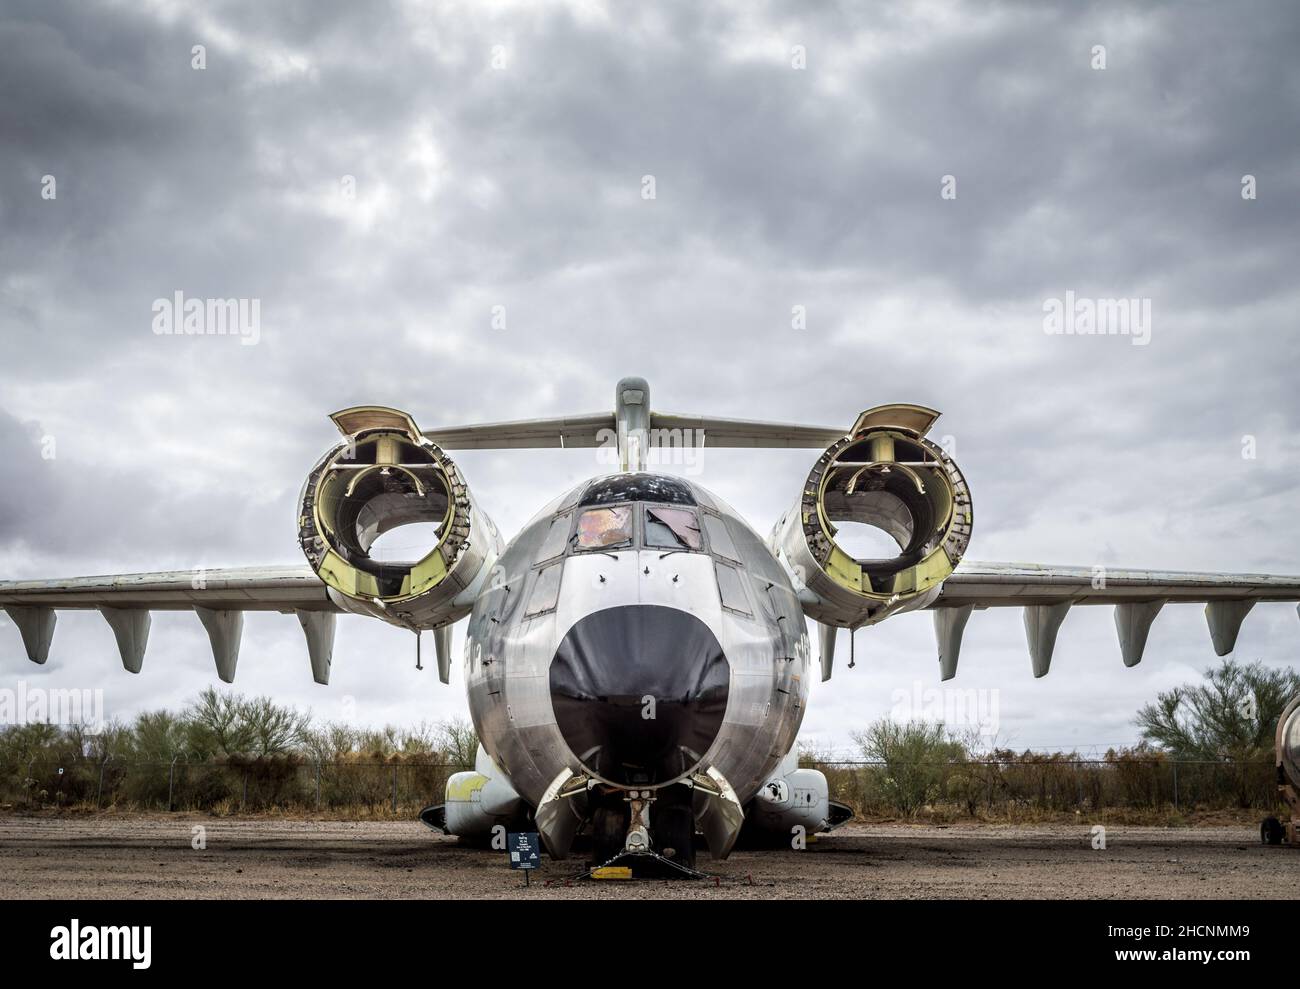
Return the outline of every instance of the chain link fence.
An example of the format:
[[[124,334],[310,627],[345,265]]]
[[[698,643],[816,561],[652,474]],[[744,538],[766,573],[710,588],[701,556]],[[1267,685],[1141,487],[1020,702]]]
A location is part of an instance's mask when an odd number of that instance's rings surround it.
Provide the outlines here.
[[[969,816],[1014,816],[1017,811],[1065,812],[1113,809],[1190,811],[1195,810],[1273,809],[1278,804],[1276,769],[1271,759],[1244,761],[1196,761],[1122,757],[1099,760],[1060,758],[915,762],[827,761],[803,760],[802,765],[821,770],[827,776],[832,797],[851,805],[860,816],[911,816],[936,806]]]
[[[83,759],[60,763],[51,755],[33,757],[26,767],[3,781],[0,801],[16,809],[59,808],[114,808],[145,811],[201,811],[218,813],[305,812],[327,810],[372,816],[380,813],[409,818],[429,803],[441,803],[449,775],[473,767],[408,758],[388,761],[313,761],[291,756],[217,762],[92,760]]]

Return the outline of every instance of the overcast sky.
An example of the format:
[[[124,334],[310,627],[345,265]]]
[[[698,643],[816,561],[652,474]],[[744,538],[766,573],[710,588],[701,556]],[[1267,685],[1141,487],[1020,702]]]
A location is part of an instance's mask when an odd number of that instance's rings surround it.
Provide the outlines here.
[[[972,489],[976,521],[968,559],[1281,573],[1300,573],[1300,400],[1297,396],[1300,229],[1300,14],[1292,4],[846,4],[426,3],[84,3],[6,0],[0,29],[0,578],[34,578],[247,564],[300,564],[295,505],[306,472],[337,436],[326,415],[354,403],[397,405],[428,426],[606,410],[621,375],[647,376],[656,409],[845,426],[864,408],[894,400],[935,406]],[[1064,621],[1050,677],[1033,680],[1018,610],[976,612],[968,627],[955,688],[996,691],[1003,739],[1019,746],[1081,747],[1135,741],[1134,711],[1161,690],[1193,679],[1214,660],[1200,607],[1162,612],[1138,669],[1122,668],[1110,608],[1076,608]],[[249,615],[235,688],[375,725],[468,715],[458,660],[450,687],[415,669],[411,635],[363,618],[340,618],[331,687],[313,685],[299,624],[289,615]],[[103,687],[109,717],[182,704],[216,679],[206,637],[193,613],[157,613],[142,676],[122,671],[110,629],[95,612],[62,612],[47,666],[29,664],[11,620],[0,620],[0,686]],[[939,684],[930,615],[913,613],[858,633],[856,666],[815,687],[803,737],[846,752],[852,731],[891,710],[893,690]],[[590,451],[467,452],[457,457],[478,500],[509,534],[562,488],[602,469]],[[696,480],[731,502],[764,534],[794,498],[816,451],[710,451]],[[260,300],[260,338],[155,334],[152,304],[175,294]],[[1066,295],[1150,300],[1150,337],[1047,334],[1044,305]],[[1295,606],[1270,603],[1248,617],[1235,656],[1294,666],[1300,645]]]

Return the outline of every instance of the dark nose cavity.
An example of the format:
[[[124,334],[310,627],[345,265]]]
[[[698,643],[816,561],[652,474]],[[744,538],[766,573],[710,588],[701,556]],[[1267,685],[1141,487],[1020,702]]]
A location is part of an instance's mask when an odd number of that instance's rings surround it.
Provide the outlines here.
[[[620,785],[650,785],[671,782],[694,770],[718,733],[727,707],[729,666],[715,635],[704,622],[683,610],[651,605],[629,605],[595,612],[576,623],[563,640],[551,664],[549,678],[555,716],[566,743],[587,770],[603,780]]]

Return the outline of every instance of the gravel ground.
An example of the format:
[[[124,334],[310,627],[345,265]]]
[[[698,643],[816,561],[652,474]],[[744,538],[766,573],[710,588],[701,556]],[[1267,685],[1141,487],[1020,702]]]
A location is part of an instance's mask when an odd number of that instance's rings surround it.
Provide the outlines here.
[[[455,839],[435,835],[416,822],[343,822],[157,815],[120,817],[0,817],[0,898],[582,898],[1214,898],[1300,898],[1300,849],[1261,847],[1254,829],[1240,825],[1173,829],[1110,825],[1105,850],[1094,850],[1088,826],[953,825],[949,827],[851,824],[802,851],[740,851],[718,864],[701,852],[698,865],[717,879],[698,881],[563,881],[582,869],[582,861],[544,862],[525,891],[521,874],[507,870],[503,853],[460,846]],[[206,828],[206,850],[191,849],[192,828]]]

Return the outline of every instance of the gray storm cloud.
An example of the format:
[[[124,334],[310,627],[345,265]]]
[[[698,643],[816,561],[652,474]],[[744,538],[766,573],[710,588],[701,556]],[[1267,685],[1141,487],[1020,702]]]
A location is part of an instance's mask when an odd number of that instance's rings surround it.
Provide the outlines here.
[[[606,409],[618,376],[645,374],[664,410],[848,425],[860,409],[894,399],[937,406],[976,499],[973,559],[1300,572],[1297,288],[1300,17],[1291,5],[945,4],[874,11],[841,4],[578,5],[46,3],[15,0],[0,18],[0,577],[298,562],[293,503],[308,467],[332,440],[327,413],[355,403],[396,404],[427,426]],[[1129,742],[1135,707],[1213,659],[1197,609],[1171,607],[1158,620],[1142,667],[1122,670],[1107,609],[1078,609],[1066,620],[1051,677],[1032,682],[1017,613],[984,612],[970,622],[958,685],[1001,690],[1001,717],[1020,744]],[[419,720],[464,712],[463,694],[415,671],[410,635],[344,619],[330,689],[314,688],[295,621],[263,615],[249,620],[237,686],[332,713],[349,697],[360,721]],[[48,669],[25,663],[13,628],[0,628],[0,684],[38,676],[51,685],[104,686],[111,715],[180,702],[215,678],[194,616],[162,616],[140,678],[121,673],[105,623],[89,614],[63,616]],[[858,666],[817,689],[805,734],[829,746],[890,708],[890,690],[938,677],[928,617],[906,616],[859,635]],[[458,458],[490,514],[509,533],[565,485],[601,469],[586,452],[469,453]],[[699,478],[766,530],[792,499],[812,453],[711,451]],[[1043,302],[1065,295],[1151,300],[1152,341],[1043,333]],[[179,291],[190,297],[261,299],[261,339],[153,334],[151,304]],[[1257,607],[1237,647],[1240,658],[1294,663],[1295,609]],[[1256,178],[1257,199],[1241,198],[1243,175]],[[1091,68],[1093,46],[1106,46],[1106,69]]]

